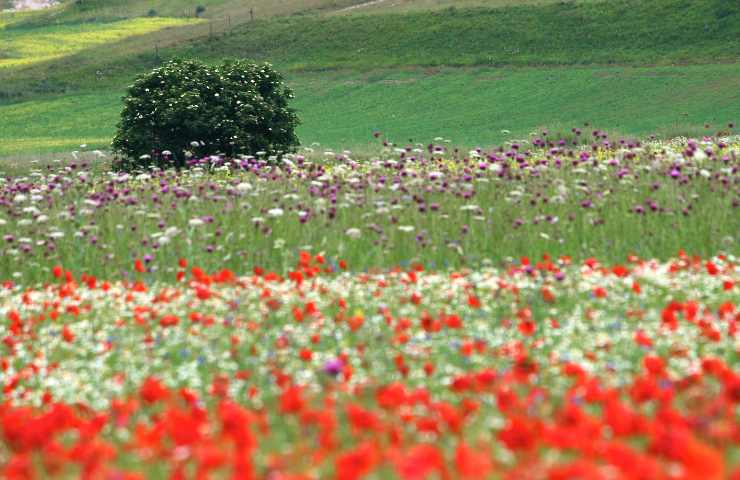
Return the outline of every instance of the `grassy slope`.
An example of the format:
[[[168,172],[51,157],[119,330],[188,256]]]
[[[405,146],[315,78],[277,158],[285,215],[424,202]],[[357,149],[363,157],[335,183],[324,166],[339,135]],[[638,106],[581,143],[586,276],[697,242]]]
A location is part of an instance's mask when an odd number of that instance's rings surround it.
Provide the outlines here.
[[[430,75],[416,72],[367,76],[336,77],[328,83],[323,76],[315,76],[312,84],[297,84],[304,123],[302,140],[324,142],[333,147],[356,144],[358,139],[368,138],[374,129],[381,130],[397,141],[427,142],[439,135],[465,146],[485,145],[505,140],[502,129],[510,130],[517,138],[526,137],[533,127],[542,126],[567,130],[586,121],[625,134],[677,133],[696,132],[689,126],[707,123],[718,126],[734,119],[740,102],[740,67],[731,66],[711,66],[607,69],[603,67],[543,69],[503,69],[485,68],[465,70],[453,69]],[[717,89],[730,94],[730,98],[716,96]],[[684,93],[679,99],[674,97],[675,91]]]
[[[84,48],[48,62],[27,62],[12,69],[0,69],[0,101],[84,89],[95,89],[112,86],[119,89],[136,74],[150,68],[161,60],[154,53],[159,49],[164,50],[192,41],[220,34],[250,20],[250,7],[254,7],[255,16],[259,21],[280,16],[330,11],[360,2],[361,0],[263,0],[251,2],[240,0],[205,0],[198,3],[208,7],[202,17],[205,21],[180,28],[157,29],[148,33],[134,32],[130,35],[95,47],[91,43]],[[36,44],[39,36],[45,36],[50,30],[61,33],[68,29],[76,29],[85,34],[109,28],[124,20],[140,19],[154,9],[157,14],[167,18],[189,15],[192,22],[193,9],[184,8],[182,2],[171,0],[144,1],[134,0],[123,5],[115,0],[89,0],[81,6],[70,1],[64,2],[59,6],[41,11],[9,14],[0,14],[0,29],[5,37],[13,41],[0,43],[0,58],[15,59],[24,57],[16,51],[32,51],[36,57],[44,54],[44,48],[39,49]],[[105,81],[112,80],[102,85],[96,74],[98,70],[106,71]]]
[[[310,11],[342,8],[360,4],[364,0],[200,0],[196,2],[185,2],[181,0],[128,0],[124,2],[117,0],[88,0],[78,5],[74,0],[61,1],[60,7],[37,12],[25,19],[25,23],[47,23],[51,21],[73,22],[106,21],[113,19],[130,18],[148,15],[152,10],[159,16],[194,16],[196,4],[207,7],[201,17],[211,18],[229,15],[236,18],[250,15],[250,9],[254,10],[255,16],[259,18],[288,15]]]
[[[242,28],[211,45],[207,42],[198,43],[184,52],[194,55],[235,55],[269,59],[286,68],[299,69],[357,68],[368,69],[381,66],[420,65],[561,65],[601,63],[659,64],[730,61],[740,58],[740,44],[729,41],[740,36],[740,5],[724,11],[714,0],[687,2],[683,0],[660,0],[648,2],[618,1],[594,4],[553,4],[535,8],[524,6],[495,9],[461,9],[377,16],[358,15],[337,17],[283,19],[278,22],[262,22]]]
[[[50,25],[27,30],[10,28],[3,32],[3,43],[0,49],[0,70],[45,62],[72,55],[98,45],[108,45],[132,36],[145,34],[163,29],[184,26],[191,26],[199,21],[194,19],[153,17],[149,18],[135,18],[107,23],[86,23]]]
[[[560,2],[563,0],[381,0],[372,2],[364,2],[363,4],[349,8],[339,13],[378,13],[399,12],[440,9],[452,7],[459,8],[479,7],[494,8],[518,5],[541,5]],[[583,3],[597,0],[568,0],[573,3]]]
[[[468,144],[499,140],[501,127],[523,134],[535,126],[559,124],[566,126],[586,120],[630,134],[641,134],[668,129],[673,134],[702,125],[737,119],[738,64],[691,67],[685,66],[657,69],[553,68],[493,69],[487,65],[508,66],[604,64],[613,63],[637,64],[732,61],[740,57],[740,46],[727,40],[740,34],[740,6],[718,0],[660,0],[653,2],[618,1],[605,4],[562,4],[494,9],[461,9],[391,15],[297,16],[250,23],[213,38],[184,43],[202,25],[126,39],[113,47],[109,43],[51,62],[43,62],[24,69],[0,70],[0,95],[37,90],[66,91],[65,97],[34,94],[25,102],[0,104],[6,123],[0,134],[0,154],[67,149],[82,142],[104,146],[113,130],[124,86],[137,74],[169,56],[182,55],[214,60],[234,55],[270,60],[286,71],[299,96],[296,104],[305,120],[300,132],[304,141],[317,141],[337,147],[362,145],[372,129],[379,128],[400,139],[410,136],[422,141],[440,134]],[[352,0],[314,0],[309,3],[285,0],[273,3],[273,13],[304,8],[335,8]],[[70,23],[91,15],[90,11],[61,10],[55,14]],[[94,17],[112,19],[117,12],[110,2],[102,2]],[[449,69],[432,76],[426,65],[475,65],[479,68]],[[13,27],[33,31],[39,17],[31,16]],[[229,5],[227,0],[215,0],[207,4],[212,13]],[[150,42],[163,40],[159,61],[153,54]],[[164,13],[172,14],[166,1],[157,6]],[[95,78],[97,69],[105,72],[102,81]]]
[[[736,65],[674,67],[590,67],[545,69],[531,68],[484,68],[372,72],[363,74],[343,72],[293,75],[288,79],[297,92],[296,105],[304,122],[298,133],[304,143],[318,142],[331,148],[358,147],[370,140],[372,131],[379,129],[398,142],[415,141],[426,142],[439,135],[466,146],[484,145],[503,140],[502,128],[510,130],[514,136],[523,137],[535,126],[571,128],[586,121],[626,134],[668,133],[673,134],[698,133],[696,127],[708,122],[716,129],[737,118],[740,87],[740,68]],[[6,122],[0,154],[70,150],[83,143],[104,148],[111,137],[120,107],[120,92],[102,91],[19,103],[0,108]],[[27,118],[35,118],[32,124],[25,123]]]
[[[520,6],[495,9],[462,9],[387,15],[303,16],[263,20],[238,26],[221,35],[226,26],[220,19],[212,27],[218,34],[209,40],[210,25],[203,25],[130,39],[112,48],[108,45],[90,49],[62,60],[0,75],[0,95],[26,91],[45,79],[73,89],[97,87],[94,72],[102,68],[119,87],[155,62],[155,44],[160,44],[160,55],[182,55],[210,59],[232,56],[266,59],[287,70],[313,70],[347,68],[368,70],[384,67],[420,65],[535,65],[712,63],[740,59],[740,43],[729,41],[740,36],[740,5],[717,0],[658,0],[647,2],[617,0],[609,3],[555,4],[538,7]],[[189,35],[200,34],[203,30],[207,36],[190,44],[186,42]]]

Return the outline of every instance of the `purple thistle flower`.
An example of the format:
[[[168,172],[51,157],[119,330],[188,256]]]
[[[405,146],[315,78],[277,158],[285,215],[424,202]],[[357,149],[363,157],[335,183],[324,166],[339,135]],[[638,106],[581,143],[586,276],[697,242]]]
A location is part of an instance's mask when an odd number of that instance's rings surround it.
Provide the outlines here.
[[[327,361],[323,367],[323,371],[327,374],[333,376],[337,376],[342,370],[344,365],[341,359],[336,358]]]

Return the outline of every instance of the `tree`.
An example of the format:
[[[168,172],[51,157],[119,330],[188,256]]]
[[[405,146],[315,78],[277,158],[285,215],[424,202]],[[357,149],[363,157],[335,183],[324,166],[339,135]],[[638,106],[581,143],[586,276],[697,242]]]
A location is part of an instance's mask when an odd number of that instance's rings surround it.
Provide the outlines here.
[[[153,163],[183,166],[187,157],[221,154],[231,157],[263,151],[270,155],[277,155],[294,150],[298,143],[295,131],[298,121],[295,111],[288,107],[288,101],[293,98],[292,91],[284,84],[282,76],[268,64],[257,64],[241,60],[229,61],[217,66],[208,66],[198,61],[177,59],[138,77],[128,89],[117,132],[112,145],[128,166],[141,167]]]

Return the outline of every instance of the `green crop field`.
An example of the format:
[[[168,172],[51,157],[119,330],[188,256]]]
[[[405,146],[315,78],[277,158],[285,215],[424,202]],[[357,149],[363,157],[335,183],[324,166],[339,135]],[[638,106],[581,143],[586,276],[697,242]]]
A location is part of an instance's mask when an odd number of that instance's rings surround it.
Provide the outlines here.
[[[671,67],[490,68],[386,70],[367,73],[339,72],[292,75],[288,82],[296,91],[296,106],[303,121],[298,136],[306,144],[317,142],[328,148],[340,149],[361,147],[369,142],[374,131],[379,130],[398,142],[427,142],[439,135],[465,146],[489,145],[510,138],[525,138],[534,127],[568,130],[585,122],[604,127],[616,133],[633,136],[655,134],[667,136],[705,134],[704,123],[710,124],[712,133],[736,116],[740,89],[740,69],[736,64]],[[70,151],[85,143],[92,148],[106,148],[112,137],[120,108],[120,91],[106,90],[30,100],[0,107],[0,113],[5,120],[0,155]]]
[[[155,17],[151,18],[139,18],[106,23],[95,23],[65,24],[29,29],[7,29],[3,33],[4,41],[0,51],[0,68],[10,68],[48,61],[69,56],[95,46],[109,44],[130,36],[141,35],[157,30],[179,26],[193,25],[197,20]]]

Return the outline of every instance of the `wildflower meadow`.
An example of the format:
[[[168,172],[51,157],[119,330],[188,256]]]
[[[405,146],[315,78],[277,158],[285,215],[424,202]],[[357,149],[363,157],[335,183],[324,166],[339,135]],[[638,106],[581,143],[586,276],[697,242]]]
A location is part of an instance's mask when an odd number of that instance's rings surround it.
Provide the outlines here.
[[[740,130],[740,0],[0,0],[0,480],[740,480]]]
[[[725,135],[667,140],[613,138],[588,124],[557,136],[543,130],[494,148],[459,149],[443,137],[426,144],[395,144],[377,131],[375,145],[363,152],[325,150],[317,144],[278,158],[263,154],[190,158],[187,169],[157,168],[124,172],[112,171],[107,153],[83,150],[0,177],[0,386],[0,469],[3,478],[170,479],[661,479],[740,479],[738,324],[740,320],[740,140],[729,123]]]

